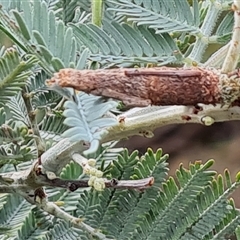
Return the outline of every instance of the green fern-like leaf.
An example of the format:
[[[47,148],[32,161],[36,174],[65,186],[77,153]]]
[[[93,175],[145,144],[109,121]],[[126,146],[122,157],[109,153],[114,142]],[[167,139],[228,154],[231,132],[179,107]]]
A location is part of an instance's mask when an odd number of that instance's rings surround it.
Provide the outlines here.
[[[11,39],[14,42],[27,53],[36,56],[39,60],[42,67],[50,74],[62,68],[75,66],[76,58],[76,42],[71,29],[65,26],[62,20],[57,20],[53,11],[48,11],[48,7],[45,1],[38,0],[34,1],[21,1],[22,9],[21,15],[17,10],[13,10],[11,15],[3,10],[0,11],[0,18],[1,28]],[[15,26],[12,22],[16,24]],[[18,30],[19,27],[20,33]]]
[[[147,196],[152,197],[146,192],[142,193],[134,191],[123,190],[113,190],[107,189],[103,192],[97,192],[93,190],[82,193],[80,198],[77,212],[79,217],[83,217],[86,218],[87,223],[96,228],[104,229],[104,232],[111,237],[115,236],[116,238],[124,236],[123,232],[120,236],[122,228],[126,227],[125,233],[130,229],[138,214],[148,207],[151,208],[151,204],[142,208],[142,204],[146,204]],[[111,165],[111,169],[109,169],[109,165],[105,167],[106,173],[109,177],[113,177],[119,179],[127,179],[131,176],[136,176],[133,178],[137,178],[136,174],[134,174],[136,168],[138,168],[139,159],[136,151],[129,155],[126,149],[118,158],[118,160],[114,160]],[[163,157],[161,155],[161,149],[154,155],[150,149],[148,154],[146,154],[146,158],[150,158],[151,163],[147,164],[145,169],[146,175],[159,174],[158,179],[163,181],[165,179],[167,170],[165,161],[167,156]],[[158,188],[153,187],[154,191],[159,192]],[[94,216],[91,212],[94,205]],[[146,162],[143,157],[141,162]],[[157,165],[154,165],[154,160]]]
[[[6,193],[4,194],[0,194],[0,208],[1,210],[3,206],[6,202],[8,197],[8,194]]]
[[[90,59],[94,61],[99,62],[103,65],[107,65],[108,67],[116,65],[119,66],[130,66],[134,64],[155,63],[160,65],[176,61],[173,52],[179,52],[174,40],[166,33],[156,35],[153,30],[146,29],[145,27],[132,27],[127,24],[120,24],[116,22],[103,21],[103,27],[102,29],[92,24],[77,24],[79,25],[69,24],[73,29],[75,35],[78,40],[91,51]]]
[[[21,101],[21,94],[11,98],[8,105],[8,113],[7,115],[4,108],[0,108],[0,115],[1,113],[0,122],[0,166],[7,164],[12,164],[17,165],[23,162],[31,161],[36,155],[36,150],[35,145],[33,139],[29,136],[28,131],[28,125],[27,127],[28,122],[25,121],[27,114],[28,113],[22,114],[22,109],[26,110],[25,109],[25,105]],[[20,105],[20,109],[18,108]],[[15,100],[18,99],[18,101]],[[9,112],[10,108],[10,114]]]
[[[151,28],[156,29],[156,33],[170,32],[189,31],[193,33],[199,33],[200,31],[198,24],[200,23],[198,6],[199,5],[195,4],[195,10],[191,11],[190,5],[189,5],[187,0],[183,0],[179,1],[177,0],[167,1],[131,0],[107,0],[115,5],[115,7],[109,10],[117,11],[117,15],[126,16],[128,21],[132,21],[137,23],[137,25],[147,25]],[[121,6],[121,8],[118,7]]]
[[[15,0],[11,0],[7,1],[3,0],[0,0],[0,4],[6,9],[8,10],[8,11],[12,9],[16,9],[21,10],[21,1]]]
[[[18,239],[31,240],[46,240],[47,229],[44,231],[40,230],[36,222],[36,219],[33,213],[34,212],[30,212],[28,216],[24,219],[22,227],[18,230],[16,240]]]
[[[82,5],[87,1],[83,1],[83,3],[80,2],[82,1],[74,0],[58,0],[51,3],[50,4],[50,9],[54,11],[56,15],[57,18],[59,18],[66,24],[70,22],[79,22],[83,21],[84,18],[88,19],[89,17],[90,16],[86,14],[82,8]]]
[[[216,31],[217,36],[218,35],[221,35],[226,34],[232,32],[233,24],[233,13],[231,12],[229,12],[224,18],[221,23],[218,27]]]
[[[123,239],[182,239],[224,239],[232,233],[239,223],[239,217],[233,203],[228,201],[227,198],[235,188],[239,186],[239,182],[231,183],[228,172],[225,173],[227,189],[224,189],[224,183],[221,175],[214,181],[215,172],[207,170],[214,162],[210,161],[203,165],[198,162],[191,164],[189,171],[181,167],[176,173],[179,185],[170,177],[168,181],[163,184],[166,174],[164,162],[164,158],[161,159],[157,168],[154,163],[153,159],[157,160],[161,154],[158,151],[155,156],[150,149],[141,162],[135,162],[135,167],[137,176],[141,171],[141,177],[148,173],[150,165],[155,166],[156,170],[155,174],[156,178],[160,175],[158,184],[163,183],[161,192],[157,186],[146,190],[144,193],[137,193],[134,191],[111,191],[108,189],[102,193],[98,193],[92,190],[84,192],[78,206],[78,214],[85,217],[89,224],[99,228],[99,222],[101,222],[101,227],[108,236]],[[120,165],[117,161],[114,166],[121,171],[124,162],[120,156]],[[89,215],[89,211],[93,205],[97,206],[95,216]],[[113,167],[112,174],[118,176],[126,175],[117,170]],[[135,152],[128,160],[133,163],[136,156]],[[132,169],[129,165],[130,169],[126,174],[133,173]],[[163,175],[159,174],[161,169]]]
[[[27,111],[26,106],[23,99],[21,94],[17,94],[17,95],[11,98],[7,105],[10,110],[12,120],[19,121],[25,125],[25,126],[30,127],[30,122]]]
[[[20,91],[22,87],[26,85],[26,82],[28,78],[31,74],[30,70],[36,62],[36,58],[31,58],[25,61],[22,61],[17,52],[15,49],[11,48],[6,51],[4,55],[0,60],[0,104],[3,104],[7,102],[11,97],[16,95]]]
[[[53,0],[52,3],[52,9],[56,11],[57,11],[57,16],[64,20],[68,20],[68,22],[80,23],[87,22],[89,23],[91,21],[92,9],[92,0],[83,0],[85,1],[71,0],[70,2],[65,0]],[[103,11],[103,15],[104,19],[112,21],[113,19],[121,23],[124,19],[116,15],[114,11]],[[114,7],[115,5],[116,4],[107,1],[103,1],[104,8],[106,9],[110,7]],[[70,16],[65,16],[68,14],[66,14],[68,11],[69,15]]]
[[[162,150],[159,148],[155,154],[151,149],[148,149],[147,153],[142,157],[135,168],[135,174],[139,177],[137,178],[142,178],[150,176],[154,176],[154,184],[152,188],[147,189],[141,194],[138,202],[134,208],[131,212],[127,217],[125,221],[124,226],[121,231],[119,235],[119,239],[125,239],[130,238],[133,230],[136,226],[138,222],[142,222],[142,221],[146,216],[145,214],[150,211],[152,207],[156,204],[156,200],[158,196],[159,191],[159,187],[165,180],[167,176],[167,170],[168,172],[166,160],[168,159],[168,155],[162,156]],[[145,203],[148,202],[148,204]]]
[[[221,22],[218,27],[215,34],[218,36],[218,42],[222,43],[226,43],[229,42],[232,34],[233,22],[233,13],[231,12],[227,14]]]
[[[42,138],[46,141],[59,141],[61,138],[62,140],[61,134],[65,131],[67,130],[67,126],[63,124],[63,123],[65,119],[61,114],[57,115],[58,114],[51,114],[49,115],[45,115],[43,119],[39,125],[40,125],[40,133]]]
[[[15,129],[11,127],[11,126],[7,124],[2,124],[4,125],[0,125],[0,144],[7,144],[12,142],[15,143],[19,142],[24,141],[24,137],[19,128],[15,128]]]
[[[35,158],[36,156],[36,149],[33,140],[31,141],[24,141],[19,143],[21,144],[12,143],[0,146],[0,165],[8,164],[12,164],[16,165],[23,162],[27,162]]]
[[[196,201],[198,193],[202,192],[205,186],[209,185],[209,183],[213,178],[215,172],[207,170],[213,163],[213,161],[209,161],[204,166],[197,162],[195,165],[190,165],[190,170],[184,169],[182,165],[176,173],[177,178],[180,185],[180,189],[178,188],[176,183],[174,179],[170,178],[167,182],[163,184],[163,190],[159,197],[157,201],[156,208],[158,208],[159,215],[154,219],[157,214],[153,213],[151,221],[152,221],[151,226],[148,231],[144,230],[144,236],[149,235],[149,239],[154,239],[157,235],[161,239],[171,239],[172,234],[178,234],[176,230],[174,233],[171,230],[176,227],[175,222],[180,220],[177,218],[182,218],[182,214],[189,209],[189,204]],[[144,224],[138,231],[143,231]],[[181,203],[181,207],[179,210],[179,203]],[[169,222],[170,217],[173,221]],[[161,228],[157,227],[161,225]]]
[[[67,118],[64,122],[66,125],[72,127],[64,132],[63,136],[69,138],[73,141],[85,140],[91,143],[90,149],[86,151],[86,154],[93,152],[97,150],[99,146],[99,141],[106,133],[105,128],[116,124],[116,118],[103,117],[108,111],[114,107],[116,107],[117,103],[113,101],[103,102],[100,97],[90,96],[80,92],[77,96],[76,103],[72,101],[68,101],[64,104],[66,109],[64,112],[64,116]]]
[[[149,149],[147,154],[143,157],[140,160],[135,167],[134,172],[141,173],[141,177],[147,177],[152,175],[158,178],[156,183],[149,189],[144,192],[137,195],[137,199],[131,199],[130,197],[133,193],[136,194],[136,192],[130,192],[126,191],[123,193],[116,191],[114,196],[112,200],[113,201],[109,207],[109,211],[106,215],[104,226],[115,236],[114,231],[117,231],[120,238],[124,239],[128,239],[136,227],[136,224],[139,220],[144,218],[146,216],[142,216],[152,207],[159,190],[158,185],[165,180],[167,173],[166,162],[167,156],[161,156],[161,149],[155,154]],[[107,222],[115,222],[114,226],[119,226],[118,229],[110,228],[110,225],[107,224]],[[115,219],[114,215],[119,216]],[[108,216],[111,212],[112,216]],[[106,222],[106,219],[111,220]],[[149,162],[145,160],[151,161]],[[107,218],[110,217],[110,219]]]
[[[64,203],[63,205],[63,209],[68,212],[76,216],[80,217],[84,217],[84,222],[92,226],[96,226],[97,222],[99,224],[102,218],[103,214],[100,213],[105,211],[105,206],[107,206],[108,202],[107,198],[111,195],[111,190],[107,189],[104,192],[100,193],[96,191],[89,188],[80,188],[73,193],[60,189],[47,189],[47,193],[50,199],[50,200]],[[89,235],[85,232],[75,228],[61,221],[58,221],[53,227],[49,235],[49,236],[62,233],[64,239],[66,238],[67,230],[70,231],[71,239],[89,239]],[[64,167],[60,176],[64,179],[83,179],[82,168],[74,162],[70,162],[67,166]],[[106,160],[107,163],[109,158],[116,159],[122,149],[106,148],[100,147],[98,151],[101,160]],[[80,202],[81,210],[83,211],[79,211],[78,206],[78,202]]]
[[[193,210],[190,216],[188,216],[188,223],[193,223],[191,231],[187,232],[181,236],[181,240],[188,238],[189,239],[194,238],[194,236],[204,236],[204,239],[225,239],[225,235],[229,235],[233,233],[234,229],[238,226],[239,222],[239,214],[236,210],[234,204],[232,200],[227,200],[227,198],[239,185],[239,179],[234,183],[231,182],[230,175],[229,171],[225,171],[224,177],[220,175],[212,182],[212,186],[206,188],[203,193],[198,196],[199,197],[198,202],[199,202],[198,209],[195,207],[192,208]],[[226,189],[224,187],[224,179],[225,177]]]
[[[77,210],[77,205],[79,201],[80,195],[80,194],[84,196],[85,194],[89,194],[90,195],[93,193],[99,195],[100,198],[101,194],[95,191],[90,190],[90,188],[80,188],[73,192],[64,192],[63,190],[59,190],[59,193],[57,193],[56,189],[54,190],[55,194],[53,194],[53,191],[49,189],[48,193],[51,197],[49,198],[53,201],[57,201],[64,202],[64,210],[70,213],[74,214],[75,210]],[[108,144],[109,145],[102,147],[102,145],[96,153],[98,164],[98,166],[102,165],[102,168],[100,169],[104,171],[104,167],[103,165],[107,165],[111,160],[117,159],[118,155],[122,152],[123,149],[119,148],[110,148],[110,146],[114,147],[113,146]],[[60,175],[61,178],[66,179],[85,179],[86,177],[83,173],[82,168],[77,164],[73,162],[70,162],[69,164],[64,167]]]
[[[113,190],[107,189],[102,192],[97,192],[94,190],[86,191],[82,193],[79,202],[77,210],[78,217],[86,218],[86,223],[96,228],[102,228],[101,225],[111,224],[110,218],[116,219],[120,212],[116,207],[117,202],[119,199],[121,193],[123,197],[127,195],[133,199],[129,199],[130,206],[132,201],[136,201],[135,197],[139,194],[133,191],[129,191]],[[118,156],[118,160],[120,160],[120,166],[117,160],[113,161],[111,176],[120,179],[128,179],[129,175],[132,175],[134,171],[134,167],[138,161],[137,150],[129,156],[127,149]],[[114,222],[112,222],[111,226],[115,226]],[[92,212],[94,208],[96,211]]]
[[[46,239],[52,239],[67,240],[78,239],[82,239],[86,240],[88,239],[85,232],[84,232],[79,229],[73,228],[70,224],[63,221],[58,221],[60,222],[56,223],[55,227],[48,232],[47,236],[48,238]]]
[[[62,193],[54,197],[55,200],[65,203],[63,205],[63,209],[73,215],[77,208],[77,204],[79,199],[80,193],[84,192],[84,188],[80,188],[73,192],[65,191],[61,189],[59,191]],[[70,162],[69,164],[65,166],[60,175],[62,179],[82,179],[84,175],[82,175],[83,172],[81,167],[77,164],[73,162]]]
[[[7,230],[3,233],[8,235],[11,236],[16,236],[16,235],[18,228],[20,228],[23,223],[23,219],[28,216],[29,213],[32,207],[31,206],[28,202],[21,197],[19,196],[8,195],[8,199],[6,203],[4,204],[2,209],[0,211],[1,218],[0,219],[0,223],[2,227],[6,227]]]
[[[32,100],[32,104],[35,109],[45,109],[49,107],[54,107],[58,104],[61,99],[61,95],[55,92],[50,90],[46,87],[45,82],[49,77],[44,71],[37,69],[35,69],[35,74],[29,79],[27,87],[28,89],[29,94],[33,95]]]

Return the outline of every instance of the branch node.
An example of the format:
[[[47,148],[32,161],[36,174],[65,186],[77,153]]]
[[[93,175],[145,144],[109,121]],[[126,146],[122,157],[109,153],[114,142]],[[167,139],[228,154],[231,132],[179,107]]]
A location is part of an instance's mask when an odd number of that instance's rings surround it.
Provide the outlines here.
[[[203,116],[201,120],[202,122],[205,126],[209,126],[213,124],[215,121],[211,116],[204,116],[204,118]]]
[[[46,171],[47,178],[50,180],[56,179],[58,177],[56,177],[55,173],[48,171]]]

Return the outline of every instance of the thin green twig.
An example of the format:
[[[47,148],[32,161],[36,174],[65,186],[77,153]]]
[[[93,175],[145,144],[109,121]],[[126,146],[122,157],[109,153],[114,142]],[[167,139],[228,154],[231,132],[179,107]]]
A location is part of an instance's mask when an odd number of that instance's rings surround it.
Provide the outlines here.
[[[32,95],[28,93],[27,87],[25,87],[22,92],[22,96],[24,100],[27,110],[30,121],[31,127],[35,141],[37,149],[38,157],[42,155],[45,151],[45,144],[42,139],[40,135],[40,134],[36,117],[36,110],[34,110],[34,109],[31,102]]]
[[[92,0],[92,23],[98,26],[99,27],[101,27],[102,23],[102,19],[103,7],[103,0]]]

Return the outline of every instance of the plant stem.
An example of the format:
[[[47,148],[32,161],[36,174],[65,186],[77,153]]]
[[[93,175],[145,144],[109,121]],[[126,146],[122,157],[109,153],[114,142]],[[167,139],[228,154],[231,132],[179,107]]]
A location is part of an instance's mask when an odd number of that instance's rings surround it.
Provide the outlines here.
[[[99,27],[101,27],[102,23],[102,19],[103,7],[103,0],[92,0],[92,23],[98,26]]]
[[[0,174],[0,193],[16,193],[21,190],[23,192],[27,192],[33,190],[39,189],[44,186],[49,187],[54,187],[54,188],[58,187],[67,189],[73,192],[80,188],[84,188],[89,187],[88,180],[69,180],[58,178],[54,175],[52,175],[56,177],[51,179],[50,180],[49,175],[40,173],[36,174],[37,173],[31,172],[28,176],[26,171],[20,171],[17,175],[12,172],[5,174]],[[122,189],[126,189],[143,190],[148,188],[152,186],[154,182],[154,177],[149,177],[141,179],[133,180],[123,180],[111,179],[109,180],[104,178],[104,183],[106,188]],[[28,184],[30,182],[31,186]],[[29,176],[29,178],[26,177]]]
[[[66,222],[70,222],[74,227],[79,228],[87,232],[91,235],[96,237],[99,239],[103,240],[107,240],[108,239],[106,236],[90,226],[86,224],[82,221],[82,219],[72,216],[64,211],[55,204],[51,202],[48,202],[47,199],[43,199],[38,203],[36,203],[36,205],[45,211],[58,218],[60,218],[66,221]]]
[[[40,135],[40,134],[36,117],[36,110],[34,110],[34,109],[31,102],[31,97],[32,97],[28,92],[27,88],[26,86],[22,92],[22,96],[24,100],[26,106],[31,127],[35,141],[37,150],[37,153],[38,157],[42,155],[45,151],[45,144]]]
[[[43,170],[44,170],[55,173],[57,175],[61,172],[62,168],[72,160],[72,157],[73,153],[81,153],[89,147],[89,146],[82,141],[76,142],[72,142],[68,139],[64,139],[60,141],[55,145],[42,154],[41,158],[40,159],[42,167],[43,165]]]
[[[219,15],[222,11],[223,10],[221,6],[216,6],[214,3],[214,1],[211,1],[209,8],[205,17],[202,25],[201,30],[202,35],[201,36],[197,36],[197,39],[192,50],[190,54],[187,58],[191,60],[192,63],[194,61],[199,63],[201,61],[203,53],[204,53],[209,43],[208,41],[208,37],[210,36],[215,25],[217,21]]]
[[[233,2],[232,8],[234,11],[234,25],[232,39],[230,43],[229,51],[228,52],[222,67],[221,72],[224,73],[228,73],[233,71],[236,67],[238,62],[240,51],[240,1],[238,0],[234,0],[234,4]]]
[[[120,115],[117,117],[119,124],[108,128],[108,132],[101,141],[102,143],[114,140],[126,138],[135,135],[140,135],[148,138],[154,136],[153,131],[158,128],[164,126],[172,124],[176,124],[197,123],[202,124],[208,126],[216,122],[221,122],[240,119],[240,112],[239,107],[224,108],[219,104],[215,106],[211,105],[207,105],[199,104],[197,108],[190,106],[181,106],[159,107],[155,106],[144,108],[136,108]]]

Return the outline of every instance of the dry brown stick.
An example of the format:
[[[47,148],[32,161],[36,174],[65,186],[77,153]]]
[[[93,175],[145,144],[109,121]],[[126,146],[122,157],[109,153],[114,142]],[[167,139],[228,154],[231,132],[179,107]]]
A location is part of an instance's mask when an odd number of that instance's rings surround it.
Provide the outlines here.
[[[229,104],[239,98],[239,93],[240,87],[238,70],[230,74],[222,74],[218,71],[214,69],[196,68],[185,69],[181,68],[180,69],[174,68],[161,67],[157,68],[134,68],[130,69],[126,68],[112,69],[85,70],[63,69],[56,73],[52,79],[46,81],[47,85],[54,88],[57,85],[63,87],[73,87],[74,89],[97,95],[118,99],[122,101],[128,106],[133,106],[162,105],[196,105],[197,103],[210,104],[214,104],[218,103],[225,104]]]
[[[29,180],[23,175],[27,172],[23,171],[19,172],[16,175],[16,172],[11,173],[7,173],[0,175],[0,193],[12,193],[20,191],[24,192],[28,192],[31,190],[36,191],[44,186],[65,188],[71,191],[75,191],[80,188],[90,187],[89,180],[68,180],[59,178],[52,174],[53,178],[51,177],[50,173],[44,174],[36,170],[30,173],[32,182],[29,185]],[[154,184],[154,177],[148,177],[143,179],[131,180],[124,180],[110,179],[110,180],[103,178],[105,188],[126,189],[144,190],[150,187]]]
[[[134,180],[119,180],[115,179],[107,180],[109,179],[104,179],[105,188],[126,189],[144,190],[150,187],[154,184],[154,179],[153,177],[149,177],[147,178],[140,179]],[[78,188],[82,188],[89,187],[89,181],[87,180],[67,180],[59,178],[50,179],[45,176],[41,176],[39,179],[42,184],[42,185],[47,186],[65,188],[71,191],[74,191],[78,189]]]

